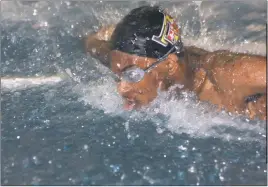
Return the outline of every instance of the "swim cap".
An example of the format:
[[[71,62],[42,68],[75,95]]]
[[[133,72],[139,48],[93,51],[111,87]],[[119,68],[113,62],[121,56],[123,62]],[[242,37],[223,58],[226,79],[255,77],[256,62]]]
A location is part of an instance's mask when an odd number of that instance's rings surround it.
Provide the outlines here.
[[[177,51],[178,52],[182,51],[182,44],[178,27],[173,18],[166,13],[157,6],[143,6],[138,8],[134,9],[121,20],[117,25],[111,37],[111,44],[112,50],[118,50],[126,53],[133,54],[140,56],[155,58],[159,58],[166,54],[176,43],[176,47],[173,52]]]

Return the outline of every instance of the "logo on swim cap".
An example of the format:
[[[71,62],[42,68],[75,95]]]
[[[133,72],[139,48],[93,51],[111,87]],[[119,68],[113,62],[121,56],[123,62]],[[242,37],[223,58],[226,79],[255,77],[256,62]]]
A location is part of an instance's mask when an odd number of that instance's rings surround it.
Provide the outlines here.
[[[165,47],[167,47],[169,42],[172,46],[173,45],[179,40],[179,30],[177,25],[174,21],[172,17],[165,13],[161,12],[164,16],[162,28],[160,33],[158,36],[154,35],[152,36],[152,40],[156,42]]]

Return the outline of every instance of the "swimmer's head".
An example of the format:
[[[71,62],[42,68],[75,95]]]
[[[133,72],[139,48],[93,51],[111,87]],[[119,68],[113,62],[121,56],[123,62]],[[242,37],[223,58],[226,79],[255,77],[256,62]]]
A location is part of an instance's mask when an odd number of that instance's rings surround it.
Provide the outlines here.
[[[157,90],[160,85],[166,82],[170,82],[175,74],[178,67],[176,52],[181,52],[182,48],[182,45],[180,37],[179,29],[172,17],[158,7],[143,6],[133,10],[118,23],[111,37],[111,44],[112,50],[110,54],[111,70],[119,76],[121,76],[124,71],[132,66],[137,66],[143,69],[147,68],[157,60],[165,55],[173,48],[173,49],[166,59],[149,73],[145,73],[144,78],[139,82],[134,83],[123,81],[119,82],[118,87],[118,91],[125,100],[125,107],[130,109],[137,108],[150,102],[157,96]]]
[[[116,50],[130,54],[134,54],[138,56],[154,58],[159,58],[165,55],[174,45],[178,40],[180,41],[180,34],[179,29],[173,18],[164,11],[157,6],[143,6],[138,8],[134,9],[119,22],[116,27],[111,37],[112,50]],[[180,42],[177,45],[177,50],[179,53],[182,49],[182,43]]]

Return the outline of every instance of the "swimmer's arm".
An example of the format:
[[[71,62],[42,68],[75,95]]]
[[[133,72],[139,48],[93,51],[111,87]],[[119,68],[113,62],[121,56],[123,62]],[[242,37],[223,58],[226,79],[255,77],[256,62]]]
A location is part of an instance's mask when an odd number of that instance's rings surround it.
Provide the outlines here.
[[[109,41],[115,27],[114,25],[110,26],[104,27],[101,29],[96,33],[90,35],[85,38],[85,50],[95,58],[97,58],[101,63],[107,67],[109,67],[109,64],[108,57],[111,50],[110,43]]]

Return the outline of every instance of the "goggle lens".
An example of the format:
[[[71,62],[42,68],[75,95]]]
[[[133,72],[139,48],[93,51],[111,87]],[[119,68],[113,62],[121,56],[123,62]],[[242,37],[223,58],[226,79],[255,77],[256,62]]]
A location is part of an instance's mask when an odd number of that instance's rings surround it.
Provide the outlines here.
[[[122,72],[121,76],[121,80],[122,79],[128,82],[136,82],[134,83],[141,81],[143,78],[145,74],[145,71],[142,69],[138,67],[134,66],[130,68],[129,68]]]

